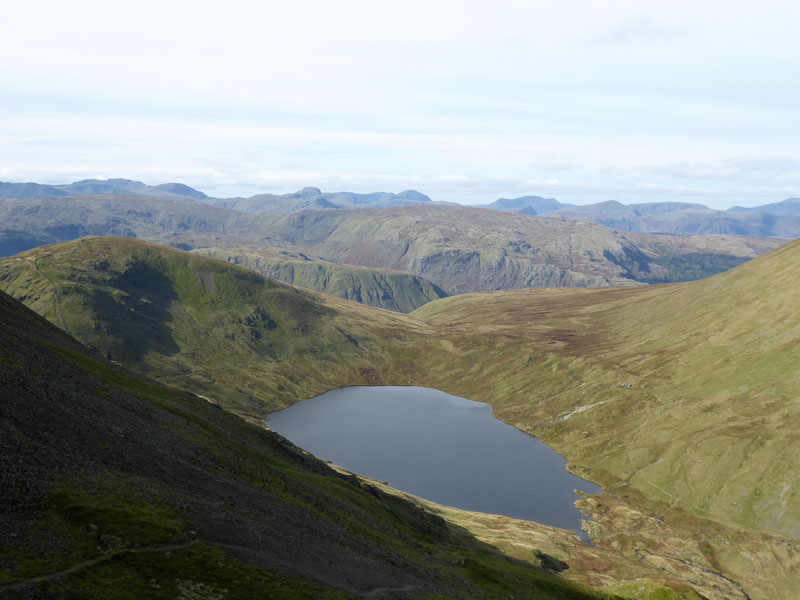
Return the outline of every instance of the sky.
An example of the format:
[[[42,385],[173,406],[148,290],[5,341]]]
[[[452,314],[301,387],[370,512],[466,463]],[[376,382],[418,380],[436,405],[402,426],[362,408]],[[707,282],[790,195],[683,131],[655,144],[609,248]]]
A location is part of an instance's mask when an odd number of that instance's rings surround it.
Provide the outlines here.
[[[62,184],[85,178],[125,177],[153,184],[176,180],[218,197],[291,192],[306,186],[361,192],[416,189],[438,200],[473,204],[526,195],[544,196],[579,205],[614,199],[626,203],[672,200],[703,203],[714,208],[758,205],[800,195],[800,3],[785,1],[632,0],[578,1],[447,0],[390,2],[353,0],[191,1],[7,0],[0,46],[0,179]]]

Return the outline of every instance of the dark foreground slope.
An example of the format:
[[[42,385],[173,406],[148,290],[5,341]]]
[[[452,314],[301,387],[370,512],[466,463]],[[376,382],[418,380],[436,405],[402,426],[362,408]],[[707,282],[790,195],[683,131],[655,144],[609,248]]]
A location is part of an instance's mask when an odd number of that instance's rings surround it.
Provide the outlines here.
[[[5,294],[0,293],[0,499],[0,594],[5,598],[345,598],[354,596],[376,598],[437,597],[598,598],[602,596],[502,557],[413,505],[336,472],[270,432],[258,428],[195,396],[147,382],[88,355],[79,344]]]

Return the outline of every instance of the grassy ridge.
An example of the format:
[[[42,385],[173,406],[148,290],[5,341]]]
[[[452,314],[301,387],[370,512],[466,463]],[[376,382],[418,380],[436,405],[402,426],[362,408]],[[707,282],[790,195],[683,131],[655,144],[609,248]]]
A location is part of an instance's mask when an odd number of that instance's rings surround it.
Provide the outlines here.
[[[215,399],[249,418],[262,419],[267,410],[280,408],[346,382],[365,380],[364,374],[383,372],[389,359],[383,348],[392,344],[400,355],[409,335],[425,332],[422,324],[399,314],[375,309],[363,311],[359,305],[273,281],[242,268],[180,251],[126,238],[93,238],[34,250],[4,262],[0,270],[0,287],[60,325],[59,308],[67,331],[109,359],[119,361],[151,377]]]

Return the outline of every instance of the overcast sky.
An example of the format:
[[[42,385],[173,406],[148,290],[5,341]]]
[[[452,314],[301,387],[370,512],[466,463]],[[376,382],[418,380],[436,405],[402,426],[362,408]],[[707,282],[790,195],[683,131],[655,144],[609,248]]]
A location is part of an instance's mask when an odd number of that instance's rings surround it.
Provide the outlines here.
[[[396,191],[414,187],[437,200],[477,203],[524,195],[544,195],[579,204],[613,199],[628,203],[665,200],[696,201],[721,209],[737,204],[750,206],[800,195],[800,4],[788,1],[510,1],[303,1],[64,1],[7,0],[0,46],[0,180],[64,183],[83,178],[126,177],[152,183],[179,181],[217,196],[286,192],[313,185],[328,191]]]

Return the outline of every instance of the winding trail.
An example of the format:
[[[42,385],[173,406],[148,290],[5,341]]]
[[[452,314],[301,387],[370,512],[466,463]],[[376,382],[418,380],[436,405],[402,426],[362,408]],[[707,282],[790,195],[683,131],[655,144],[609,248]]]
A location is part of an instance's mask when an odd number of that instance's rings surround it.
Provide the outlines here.
[[[716,580],[718,584],[725,587],[725,598],[731,600],[752,600],[741,585],[736,581],[716,571],[677,557],[655,553],[643,548],[637,548],[632,551],[636,558],[627,555],[621,551],[612,548],[604,547],[595,547],[598,549],[616,554],[628,561],[635,562],[641,565],[653,568],[658,568],[651,565],[646,565],[644,561],[647,557],[647,555],[680,563],[692,570],[701,573],[700,577],[707,576],[712,580]]]
[[[169,551],[187,548],[199,543],[200,540],[195,539],[185,543],[137,548],[127,548],[113,551],[98,557],[84,561],[73,566],[58,572],[39,576],[20,582],[4,585],[0,585],[0,592],[21,589],[34,584],[61,578],[75,572],[120,555],[129,553],[132,554],[137,553]]]
[[[723,580],[738,590],[741,595],[742,600],[752,600],[739,583],[734,580],[727,577],[718,572],[712,570],[692,563],[683,559],[671,556],[654,553],[646,549],[636,549],[635,552],[639,558],[640,563],[644,558],[643,554],[648,554],[656,557],[676,561],[685,565],[692,569],[698,570],[713,577]]]

